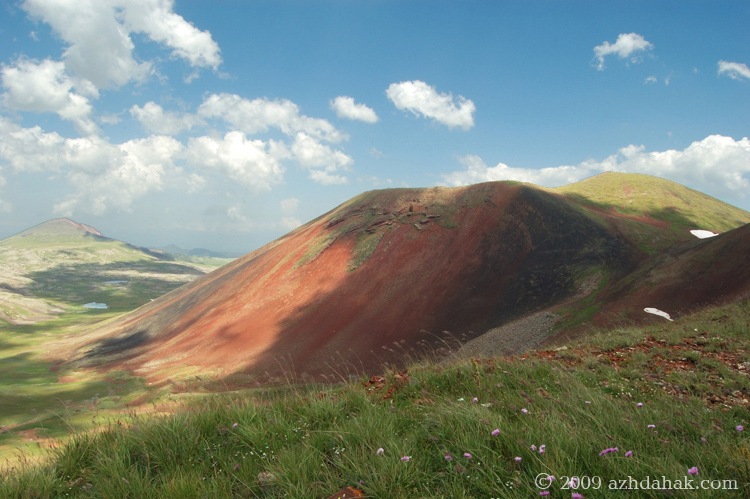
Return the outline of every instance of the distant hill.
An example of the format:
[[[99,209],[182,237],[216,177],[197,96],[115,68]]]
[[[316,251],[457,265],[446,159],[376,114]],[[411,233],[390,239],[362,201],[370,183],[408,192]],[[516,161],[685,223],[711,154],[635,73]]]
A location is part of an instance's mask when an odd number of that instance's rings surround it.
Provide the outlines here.
[[[174,255],[131,245],[105,236],[93,227],[64,218],[47,221],[6,239],[0,241],[0,322],[15,324],[34,322],[77,310],[87,302],[106,302],[111,312],[131,310],[217,267],[219,265],[175,261]]]
[[[359,373],[435,350],[454,340],[469,341],[499,327],[543,312],[549,315],[532,331],[528,325],[509,334],[529,341],[513,343],[528,348],[583,323],[656,320],[643,311],[643,307],[667,307],[671,313],[750,292],[749,243],[746,227],[750,214],[655,176],[609,173],[561,189],[545,189],[516,182],[493,182],[457,188],[393,189],[366,192],[271,243],[91,333],[84,342],[73,346],[76,361],[86,365],[112,365],[152,374],[157,369],[199,368],[249,372],[259,376],[283,371],[309,376],[349,366]],[[695,228],[725,233],[703,241],[690,234]]]
[[[240,253],[224,252],[218,252],[203,248],[195,248],[187,250],[176,245],[172,244],[160,248],[159,249],[173,255],[179,255],[203,257],[233,259],[244,255]]]

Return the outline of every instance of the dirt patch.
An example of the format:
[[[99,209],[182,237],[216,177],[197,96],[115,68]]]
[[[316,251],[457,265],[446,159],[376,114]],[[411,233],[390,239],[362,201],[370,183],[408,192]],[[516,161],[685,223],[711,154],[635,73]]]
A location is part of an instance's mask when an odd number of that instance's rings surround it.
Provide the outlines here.
[[[447,360],[465,359],[474,357],[481,358],[490,358],[502,356],[512,356],[533,349],[542,343],[554,333],[554,326],[561,317],[550,312],[545,311],[535,313],[507,324],[491,329],[482,335],[466,343],[456,352],[450,355]]]

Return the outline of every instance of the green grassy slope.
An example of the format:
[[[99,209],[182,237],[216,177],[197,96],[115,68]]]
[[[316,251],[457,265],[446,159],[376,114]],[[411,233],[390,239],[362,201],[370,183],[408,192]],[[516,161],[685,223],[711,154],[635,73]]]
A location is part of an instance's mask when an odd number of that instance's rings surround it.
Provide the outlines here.
[[[169,254],[152,251],[102,236],[94,229],[66,219],[55,219],[39,225],[0,242],[0,320],[13,323],[25,323],[54,317],[66,311],[86,311],[81,305],[93,301],[106,303],[112,311],[131,310],[229,261],[221,259],[191,258],[187,261],[177,260]]]
[[[0,456],[7,457],[17,446],[69,434],[70,427],[121,409],[134,399],[146,393],[144,380],[125,373],[100,373],[79,371],[59,366],[59,361],[49,360],[50,356],[57,358],[54,343],[62,338],[74,337],[121,314],[132,310],[231,260],[189,256],[189,261],[176,260],[166,253],[153,252],[102,236],[94,229],[66,219],[55,219],[0,242]],[[88,310],[81,305],[94,301],[108,304],[108,310]]]
[[[665,491],[649,489],[614,490],[620,486],[662,479],[691,484],[697,489],[667,492],[683,498],[747,497],[750,485],[750,434],[743,428],[750,423],[750,383],[744,373],[750,365],[750,305],[747,301],[646,328],[600,331],[584,343],[516,358],[466,362],[441,368],[426,361],[405,371],[333,385],[287,385],[204,398],[185,399],[168,415],[156,417],[123,417],[98,426],[97,433],[79,433],[40,467],[22,459],[1,476],[0,496],[12,498],[41,497],[212,497],[217,498],[256,497],[326,498],[350,485],[372,498],[411,498],[538,497],[546,489],[551,497],[665,497]],[[571,476],[580,477],[577,486],[568,484]]]
[[[582,181],[550,190],[563,194],[584,204],[628,215],[648,215],[658,220],[685,225],[693,229],[701,229],[724,232],[745,224],[750,223],[750,213],[695,190],[670,181],[647,175],[607,172]]]
[[[673,182],[648,175],[607,172],[576,183],[548,190],[562,195],[578,204],[593,218],[603,224],[612,227],[630,240],[640,249],[650,255],[657,254],[677,243],[697,240],[689,231],[696,229],[708,230],[719,233],[729,231],[750,222],[750,213],[725,203],[702,193]]]

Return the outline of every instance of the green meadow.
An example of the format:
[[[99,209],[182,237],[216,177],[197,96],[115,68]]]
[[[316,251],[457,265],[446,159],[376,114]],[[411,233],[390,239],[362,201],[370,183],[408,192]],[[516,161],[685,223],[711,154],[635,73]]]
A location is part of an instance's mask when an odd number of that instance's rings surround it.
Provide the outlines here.
[[[292,377],[280,386],[207,393],[208,386],[222,386],[216,379],[196,378],[153,389],[120,372],[52,390],[47,366],[19,354],[16,381],[29,397],[18,396],[18,411],[35,409],[44,416],[24,428],[47,429],[54,444],[46,450],[22,450],[6,458],[0,486],[0,497],[18,498],[37,497],[147,498],[174,497],[248,498],[263,497],[326,498],[348,486],[360,489],[366,498],[538,497],[548,491],[548,497],[747,497],[750,492],[750,414],[748,410],[750,355],[750,303],[745,301],[684,316],[677,321],[590,331],[585,340],[512,358],[465,361],[447,365],[431,361],[414,362],[406,371],[388,370],[382,377],[362,375],[354,381],[344,372],[339,383],[298,385]],[[125,402],[149,392],[151,401],[128,410]]]

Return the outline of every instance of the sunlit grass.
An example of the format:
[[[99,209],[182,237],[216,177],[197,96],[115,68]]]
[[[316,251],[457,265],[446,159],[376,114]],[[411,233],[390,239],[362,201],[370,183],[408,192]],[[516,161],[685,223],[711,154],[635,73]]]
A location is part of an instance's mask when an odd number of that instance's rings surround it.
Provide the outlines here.
[[[750,480],[750,440],[744,428],[749,422],[747,376],[742,373],[750,342],[750,306],[747,302],[687,316],[676,323],[596,332],[587,340],[563,350],[534,353],[515,358],[465,362],[444,367],[425,362],[404,372],[388,371],[381,377],[330,385],[288,385],[183,399],[166,407],[169,413],[155,416],[129,414],[96,423],[94,432],[80,432],[54,450],[45,465],[16,462],[0,483],[0,497],[271,497],[326,498],[348,485],[364,491],[367,497],[398,498],[429,497],[532,497],[541,494],[535,478],[542,473],[558,478],[549,486],[550,497],[571,497],[574,492],[586,497],[662,497],[665,493],[652,490],[610,491],[617,480],[651,478],[729,480],[721,485],[738,489],[677,491],[677,497],[746,497]],[[564,477],[580,476],[579,489],[564,488]],[[723,395],[719,403],[709,401],[711,393]]]

